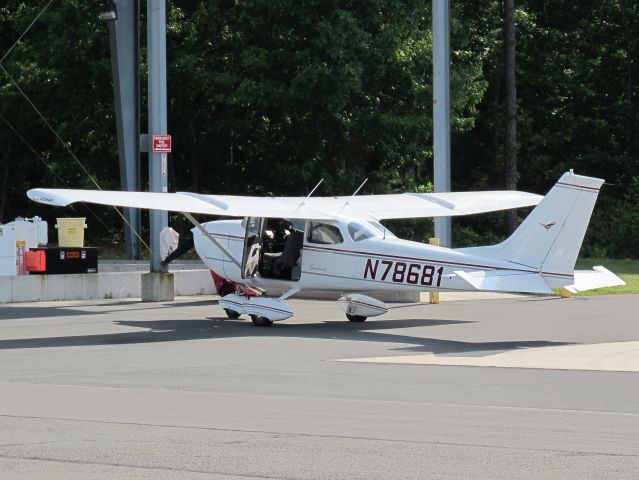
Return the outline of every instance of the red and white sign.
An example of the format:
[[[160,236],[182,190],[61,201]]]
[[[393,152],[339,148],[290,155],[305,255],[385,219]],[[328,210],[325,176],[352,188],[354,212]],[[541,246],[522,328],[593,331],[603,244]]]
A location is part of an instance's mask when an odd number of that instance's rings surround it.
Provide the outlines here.
[[[171,137],[170,135],[153,135],[152,149],[153,153],[171,153],[172,146]]]

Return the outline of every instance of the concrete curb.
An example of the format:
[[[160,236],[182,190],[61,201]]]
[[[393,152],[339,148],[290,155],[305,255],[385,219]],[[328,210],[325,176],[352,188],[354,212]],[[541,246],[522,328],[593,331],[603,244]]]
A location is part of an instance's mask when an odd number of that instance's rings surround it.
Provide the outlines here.
[[[127,272],[111,272],[92,274],[46,275],[0,276],[0,303],[100,299],[141,298],[141,277],[144,272],[138,271]],[[175,296],[210,295],[214,294],[214,287],[209,270],[174,270]]]
[[[94,274],[44,275],[0,276],[0,303],[39,302],[77,300],[142,298],[141,284],[144,271],[127,268],[123,271],[102,272]],[[176,269],[171,271],[174,276],[175,296],[211,295],[216,294],[209,269]],[[420,292],[371,292],[370,296],[389,303],[428,303],[428,293]],[[522,295],[503,294],[480,292],[441,292],[441,302],[455,301],[518,298]],[[303,291],[293,298],[335,300],[341,296],[337,292]],[[278,292],[274,291],[269,294],[276,297]]]

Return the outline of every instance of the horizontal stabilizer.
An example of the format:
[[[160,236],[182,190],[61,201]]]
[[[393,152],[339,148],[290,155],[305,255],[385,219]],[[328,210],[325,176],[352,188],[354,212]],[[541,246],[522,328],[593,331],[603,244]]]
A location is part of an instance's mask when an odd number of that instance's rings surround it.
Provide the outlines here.
[[[519,273],[496,271],[483,271],[473,272],[455,271],[454,273],[468,284],[474,289],[480,291],[503,292],[545,294],[552,294],[552,290],[544,280],[538,273]]]
[[[564,287],[567,290],[574,293],[600,288],[625,285],[625,282],[612,272],[602,266],[596,266],[591,270],[578,270],[574,272],[574,284]]]

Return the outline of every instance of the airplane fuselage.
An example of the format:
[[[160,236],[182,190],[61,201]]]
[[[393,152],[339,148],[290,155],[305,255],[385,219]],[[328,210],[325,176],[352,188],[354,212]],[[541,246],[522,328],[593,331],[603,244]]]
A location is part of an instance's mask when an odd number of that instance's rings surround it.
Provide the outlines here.
[[[233,282],[262,289],[279,291],[291,289],[354,292],[413,290],[423,291],[440,290],[468,290],[470,285],[453,272],[500,271],[507,273],[532,273],[534,269],[509,262],[474,255],[464,249],[452,249],[401,239],[381,231],[369,238],[356,241],[350,236],[347,221],[329,223],[340,230],[342,239],[338,243],[322,244],[309,242],[308,221],[301,251],[299,280],[286,280],[264,277],[258,274],[252,277],[243,277],[241,269],[197,229],[193,229],[196,251],[211,270]],[[240,263],[245,253],[245,230],[240,220],[224,220],[205,223],[204,226]]]

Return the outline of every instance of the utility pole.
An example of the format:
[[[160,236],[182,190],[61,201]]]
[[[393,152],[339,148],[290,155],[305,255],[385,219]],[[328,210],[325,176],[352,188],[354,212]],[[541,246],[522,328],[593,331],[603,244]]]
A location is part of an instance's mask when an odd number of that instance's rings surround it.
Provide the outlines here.
[[[113,78],[116,124],[121,190],[126,191],[140,191],[139,107],[139,33],[139,0],[115,0],[107,2],[100,7],[98,17],[107,24],[109,33]],[[139,260],[141,256],[141,247],[139,239],[141,228],[141,218],[139,209],[125,208],[124,213],[126,221],[124,226],[126,251],[128,260]]]
[[[451,188],[450,147],[450,61],[449,0],[432,0],[433,59],[433,139],[434,173],[434,192],[449,192]],[[435,217],[435,236],[439,238],[442,246],[451,247],[451,217]]]
[[[157,152],[155,138],[167,135],[167,105],[166,28],[166,0],[147,0],[147,38],[148,72],[148,128],[149,192],[167,192],[167,153]],[[144,275],[142,279],[142,301],[155,301],[172,300],[174,296],[173,278],[171,274],[167,274],[168,270],[167,266],[162,265],[159,257],[160,247],[160,233],[168,224],[168,215],[166,211],[150,210],[150,246],[152,251],[150,261],[150,273]]]
[[[516,140],[517,132],[516,74],[515,63],[516,44],[515,29],[515,13],[514,0],[504,0],[504,37],[505,77],[505,140],[504,144],[505,170],[505,186],[507,190],[516,190],[518,177],[517,168],[517,144]],[[512,233],[517,225],[517,215],[515,209],[506,211],[506,228],[508,234]]]
[[[148,41],[147,45],[148,65],[148,133],[149,145],[148,149],[149,167],[149,192],[166,192],[168,187],[166,172],[166,153],[154,153],[153,148],[153,135],[167,135],[167,97],[166,74],[166,7],[165,0],[147,0],[147,25]],[[168,215],[166,211],[150,210],[150,246],[153,253],[151,257],[151,272],[168,272],[167,267],[160,264],[162,259],[158,257],[160,249],[159,239],[161,230],[168,226]]]

